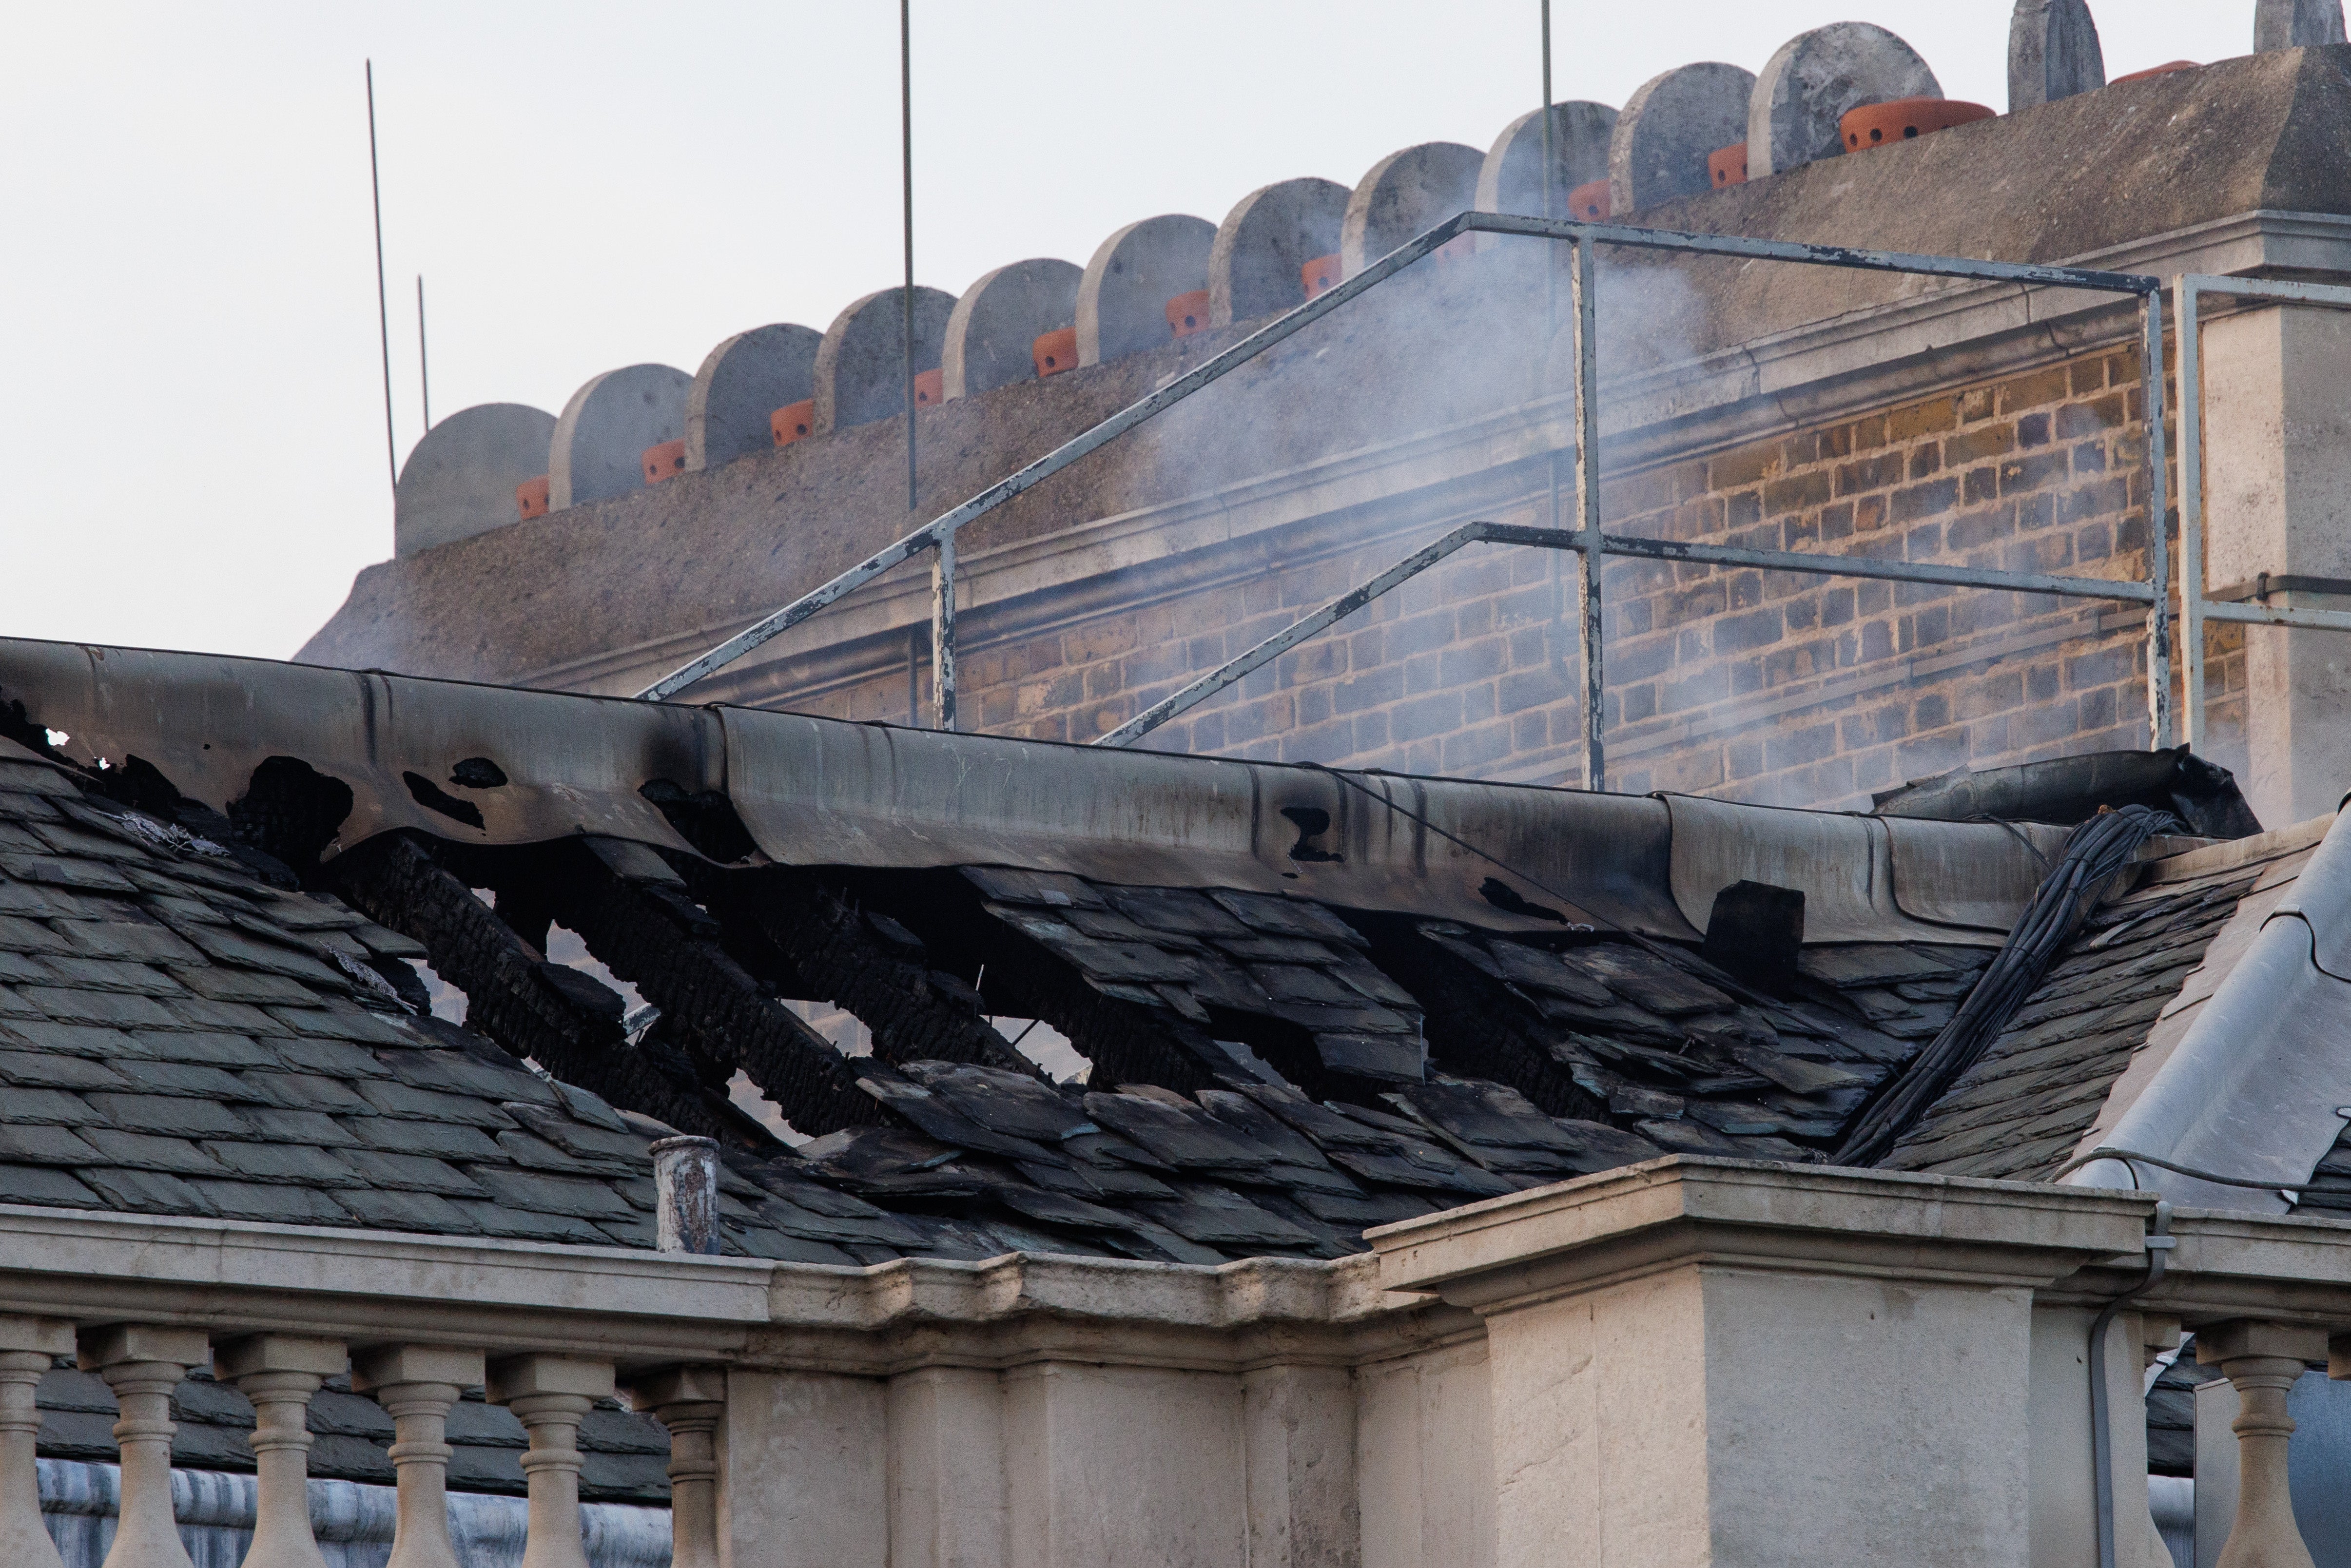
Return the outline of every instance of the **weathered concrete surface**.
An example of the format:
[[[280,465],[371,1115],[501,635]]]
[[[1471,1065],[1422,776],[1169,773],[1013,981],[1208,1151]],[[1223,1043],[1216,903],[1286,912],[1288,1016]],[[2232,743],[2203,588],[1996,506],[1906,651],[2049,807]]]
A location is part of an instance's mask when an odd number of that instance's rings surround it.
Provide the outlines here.
[[[2341,521],[2351,505],[2351,417],[2340,392],[2351,370],[2351,317],[2334,309],[2272,308],[2210,320],[2203,331],[2203,398],[2209,585],[2247,581],[2262,572],[2351,580],[2351,536]],[[2241,780],[2248,801],[2265,822],[2293,822],[2332,812],[2351,781],[2351,638],[2338,632],[2248,627],[2245,633],[2250,773]],[[2283,601],[2330,609],[2351,608],[2351,597],[2296,595]]]
[[[977,280],[957,298],[946,322],[942,356],[943,401],[952,401],[1036,376],[1031,350],[1036,337],[1073,323],[1082,270],[1070,262],[1052,258],[1031,258],[996,268]]]
[[[1350,276],[1449,216],[1477,206],[1479,177],[1485,159],[1476,149],[1451,142],[1429,142],[1403,149],[1377,162],[1354,187],[1345,214],[1340,248],[1343,271]]]
[[[1338,252],[1351,191],[1332,181],[1303,176],[1262,186],[1235,204],[1217,229],[1207,263],[1211,325],[1230,326],[1234,321],[1277,314],[1305,301],[1302,269],[1307,262]]]
[[[517,486],[548,470],[549,446],[558,421],[544,411],[516,403],[491,403],[466,408],[435,424],[412,450],[398,476],[395,494],[394,555],[404,558],[517,521]]]
[[[1565,216],[1568,193],[1581,184],[1608,177],[1610,148],[1618,113],[1608,105],[1579,100],[1554,104],[1550,114],[1552,165],[1550,201],[1546,208],[1543,179],[1544,131],[1542,110],[1531,110],[1510,123],[1490,148],[1479,173],[1475,201],[1479,210],[1540,216]]]
[[[1740,68],[1718,61],[1680,67],[1656,77],[1637,89],[1618,116],[1612,135],[1607,166],[1612,210],[1622,215],[1679,197],[1709,193],[1712,187],[1706,160],[1712,152],[1745,140],[1755,77]]]
[[[2100,37],[2085,0],[2018,0],[2011,20],[2008,58],[2009,110],[2012,111],[2104,87],[2105,77]]]
[[[814,363],[822,335],[805,326],[772,323],[735,335],[717,344],[701,364],[686,400],[685,416],[686,467],[690,471],[716,467],[773,445],[769,418],[776,409],[813,396]]]
[[[2256,52],[2309,46],[2340,45],[2347,41],[2342,0],[2256,0],[2253,47]]]
[[[668,365],[643,364],[604,372],[583,384],[567,402],[551,435],[549,465],[550,512],[558,512],[588,502],[613,499],[644,488],[642,456],[645,447],[683,436],[686,401],[694,378]]]
[[[1640,220],[1658,226],[2052,262],[2261,210],[2351,215],[2351,48],[2268,53],[2105,89],[1768,180],[1652,206]],[[301,653],[315,662],[495,680],[678,633],[683,605],[716,627],[765,612],[843,570],[913,525],[904,506],[903,434],[890,419],[669,483],[563,520],[536,519],[361,571],[346,603]],[[1234,444],[1220,419],[1176,411],[999,510],[965,537],[970,549],[1033,538],[1402,434],[1531,396],[1537,369],[1517,298],[1447,283],[1412,293],[1410,274],[1342,311],[1184,408],[1239,412],[1250,439]],[[1604,333],[1609,376],[1930,294],[1922,280],[1822,269],[1618,256],[1606,263],[1603,306],[1635,283],[1672,306],[1669,334]],[[967,398],[925,414],[925,506],[942,511],[1231,341],[1225,328],[1118,361]],[[1404,399],[1355,395],[1371,385],[1411,393]]]
[[[1217,230],[1204,219],[1186,214],[1164,214],[1125,225],[1106,238],[1090,259],[1078,289],[1076,322],[1080,367],[1099,364],[1167,343],[1171,337],[1165,307],[1173,296],[1207,287],[1209,257]]]
[[[904,414],[905,392],[905,292],[902,287],[875,291],[856,300],[840,313],[825,333],[814,362],[815,434],[819,435]],[[940,368],[946,329],[956,298],[939,290],[918,286],[914,291],[914,370],[917,372]]]
[[[1903,40],[1886,29],[1867,23],[1840,22],[1801,34],[1780,47],[1757,79],[1748,116],[1750,176],[1758,179],[1843,153],[1839,120],[1855,107],[1907,98],[1944,96],[1928,65]]]

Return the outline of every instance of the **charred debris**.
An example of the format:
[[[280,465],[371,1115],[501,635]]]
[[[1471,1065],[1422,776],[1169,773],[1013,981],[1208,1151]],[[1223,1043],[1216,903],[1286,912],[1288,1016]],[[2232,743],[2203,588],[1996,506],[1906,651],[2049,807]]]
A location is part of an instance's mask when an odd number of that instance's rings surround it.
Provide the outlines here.
[[[0,864],[37,882],[68,841],[101,838],[195,872],[138,916],[173,925],[173,899],[194,898],[353,974],[356,999],[383,1013],[424,1013],[420,962],[466,996],[464,1029],[427,1020],[480,1056],[590,1091],[639,1131],[712,1136],[725,1151],[729,1248],[848,1263],[909,1254],[977,1257],[1019,1248],[1200,1262],[1251,1255],[1334,1256],[1360,1249],[1364,1228],[1677,1151],[1782,1161],[1823,1160],[1868,1103],[1942,1030],[1991,956],[1980,947],[1896,942],[1802,948],[1802,896],[1750,883],[1724,892],[1706,951],[1603,929],[1506,935],[1454,922],[1215,888],[1136,886],[996,865],[895,870],[747,864],[749,838],[722,798],[645,791],[690,841],[738,864],[600,837],[508,847],[462,844],[403,829],[321,859],[351,800],[348,789],[295,758],[271,758],[224,812],[183,796],[137,758],[92,771],[55,752],[18,709],[6,732],[72,779],[9,828],[27,842]],[[1083,1082],[1056,1083],[990,1024],[994,1017],[1040,1019],[1092,1064]],[[545,953],[559,925],[658,1011],[628,1020],[620,992]],[[872,1055],[847,1056],[787,1001],[834,1003],[869,1027]],[[795,1148],[729,1092],[746,1079],[807,1142]],[[319,921],[363,935],[322,944]]]

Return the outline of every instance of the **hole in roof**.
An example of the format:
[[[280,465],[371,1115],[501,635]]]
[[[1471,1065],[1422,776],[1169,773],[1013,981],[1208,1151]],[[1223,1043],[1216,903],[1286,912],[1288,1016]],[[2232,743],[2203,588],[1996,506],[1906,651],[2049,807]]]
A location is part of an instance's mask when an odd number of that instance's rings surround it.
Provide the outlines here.
[[[486,824],[480,810],[472,803],[452,797],[431,780],[413,771],[403,771],[402,778],[412,798],[420,805],[477,830],[486,830]]]
[[[1065,1036],[1042,1020],[993,1015],[987,1020],[1019,1053],[1047,1072],[1057,1082],[1081,1082],[1092,1071],[1092,1064]]]
[[[1489,904],[1507,913],[1552,921],[1563,925],[1568,924],[1567,916],[1560,911],[1530,902],[1515,890],[1497,878],[1487,877],[1478,891]]]
[[[408,959],[407,963],[423,985],[430,999],[430,1011],[434,1017],[453,1024],[462,1025],[465,1022],[469,1008],[469,999],[465,993],[442,977],[423,959]]]
[[[475,789],[501,788],[508,782],[508,778],[495,761],[486,757],[472,757],[461,760],[455,765],[450,775],[451,782],[458,787]]]

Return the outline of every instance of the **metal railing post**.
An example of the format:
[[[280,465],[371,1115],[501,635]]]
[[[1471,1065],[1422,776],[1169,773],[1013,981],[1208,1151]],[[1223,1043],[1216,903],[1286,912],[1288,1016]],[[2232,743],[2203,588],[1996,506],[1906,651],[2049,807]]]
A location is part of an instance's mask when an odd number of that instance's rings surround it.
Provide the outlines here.
[[[2161,290],[2158,287],[2143,295],[2143,379],[2148,476],[2147,583],[2152,593],[2147,627],[2147,679],[2151,746],[2165,749],[2175,744],[2171,678],[2174,634],[2169,595],[2168,476],[2164,428],[2163,320]]]
[[[1579,558],[1579,629],[1584,680],[1583,727],[1584,746],[1583,787],[1596,792],[1606,789],[1604,748],[1604,653],[1603,643],[1603,555],[1597,468],[1596,360],[1593,245],[1586,239],[1573,241],[1572,305],[1574,358],[1575,476],[1576,520],[1583,544]]]
[[[2207,740],[2205,705],[2205,575],[2203,546],[2200,410],[2200,355],[2197,282],[2193,277],[2182,274],[2175,278],[2179,355],[2181,660],[2184,685],[2184,739],[2193,747]]]
[[[956,674],[955,644],[956,543],[953,532],[944,534],[935,544],[933,569],[933,606],[932,629],[934,687],[935,727],[946,732],[956,730]]]

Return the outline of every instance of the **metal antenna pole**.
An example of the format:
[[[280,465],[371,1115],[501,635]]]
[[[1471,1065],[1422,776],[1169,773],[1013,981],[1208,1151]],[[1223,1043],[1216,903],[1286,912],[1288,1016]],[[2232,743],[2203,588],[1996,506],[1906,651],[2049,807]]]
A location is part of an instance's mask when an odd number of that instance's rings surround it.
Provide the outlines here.
[[[1552,184],[1555,175],[1552,117],[1553,89],[1552,80],[1552,14],[1550,0],[1542,0],[1541,7],[1541,25],[1543,154],[1542,188],[1542,216],[1552,217]]]
[[[918,508],[915,369],[915,303],[912,144],[911,0],[901,0],[902,175],[904,203],[904,285],[903,328],[908,505],[910,512]],[[950,533],[937,541],[933,562],[932,663],[935,727],[947,732],[956,728],[956,587],[957,566],[956,541]]]
[[[903,329],[908,510],[918,508],[914,382],[915,370],[914,327],[915,294],[914,247],[914,197],[912,178],[911,58],[911,0],[901,0],[902,147],[903,230],[904,275]]]
[[[398,465],[393,425],[392,394],[389,363],[388,300],[385,279],[375,109],[372,84],[371,57],[366,61],[367,102],[371,162],[371,175],[379,291],[380,343],[383,386],[388,467],[396,497]]]
[[[423,281],[420,273],[416,279],[420,366],[420,385],[423,427],[428,433],[432,427],[429,390],[429,362],[427,350],[425,303]]]

